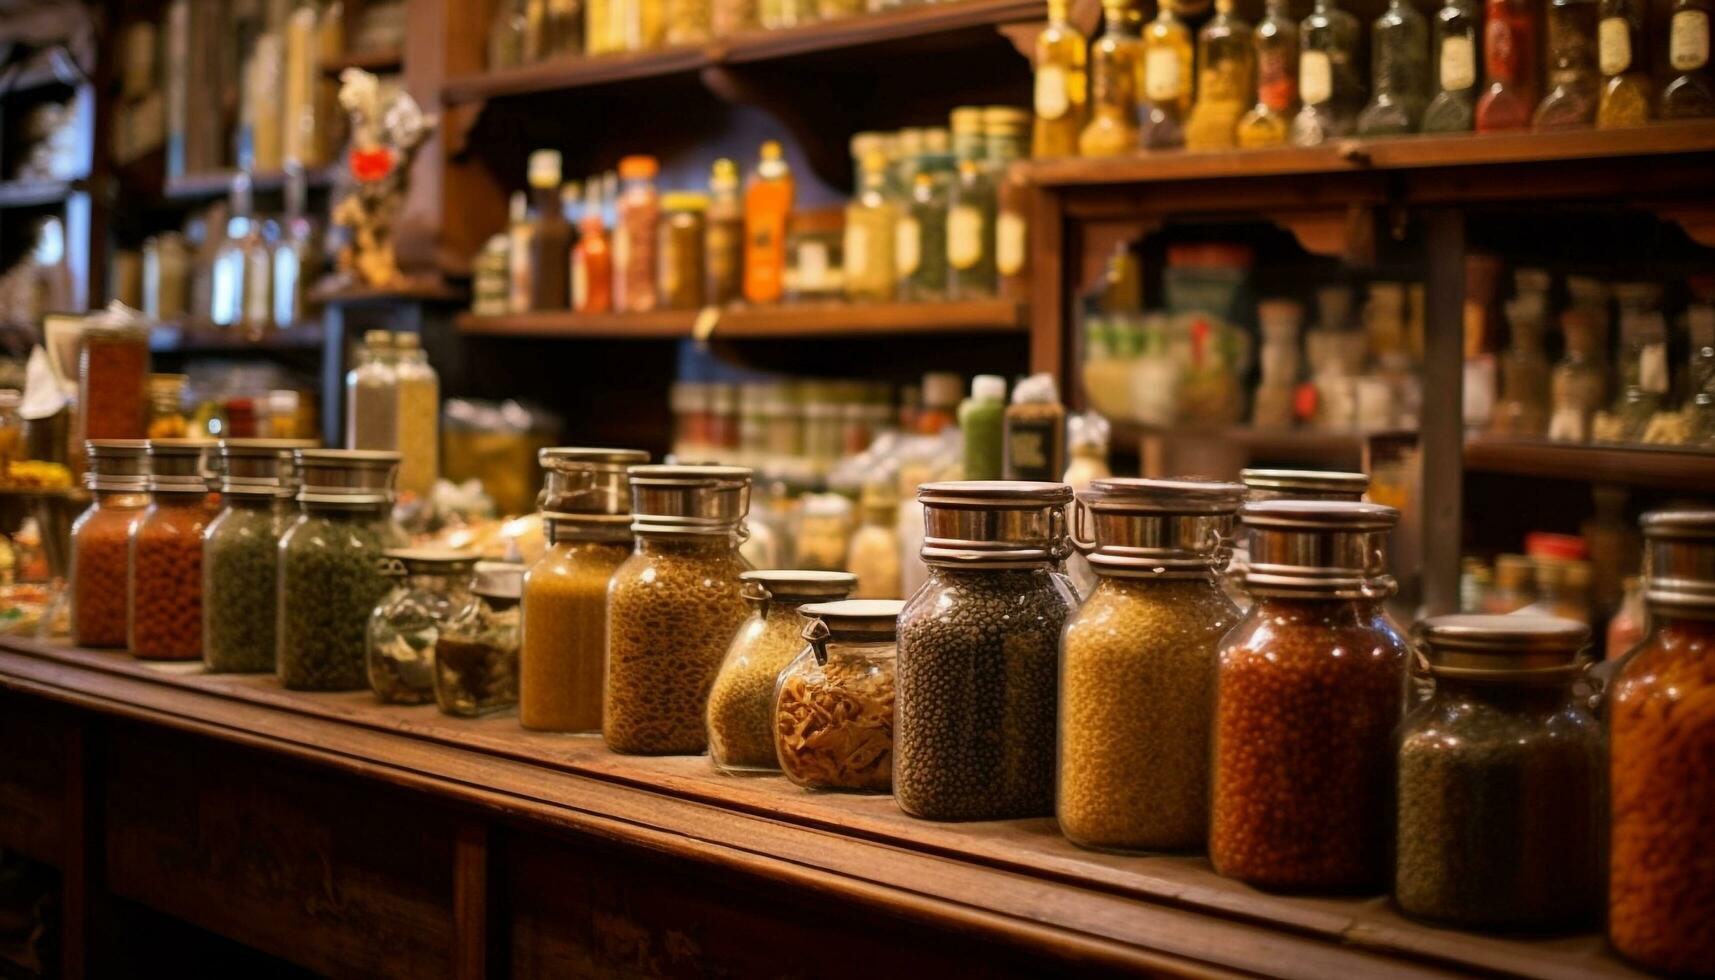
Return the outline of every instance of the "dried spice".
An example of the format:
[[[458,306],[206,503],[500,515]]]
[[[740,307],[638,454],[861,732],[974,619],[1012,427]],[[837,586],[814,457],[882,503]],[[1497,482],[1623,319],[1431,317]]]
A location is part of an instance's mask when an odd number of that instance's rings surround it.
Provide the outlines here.
[[[277,672],[283,687],[300,690],[355,690],[366,686],[365,632],[373,610],[392,585],[384,563],[385,550],[405,544],[401,531],[376,508],[340,509],[305,512],[283,536],[280,547],[280,588]]]
[[[527,574],[524,587],[519,714],[523,727],[543,731],[595,732],[601,729],[608,587],[615,571],[632,554],[630,539],[623,542],[583,541],[557,541]]]
[[[71,637],[75,644],[86,647],[121,648],[128,644],[127,584],[130,536],[143,514],[146,498],[143,494],[98,494],[96,502],[78,518],[72,530],[72,592]]]
[[[227,508],[206,528],[203,548],[204,663],[210,671],[247,672],[272,671],[275,666],[277,585],[280,525],[273,496],[240,497],[229,496]]]
[[[206,492],[158,494],[132,534],[129,584],[130,618],[130,649],[138,658],[194,661],[202,657],[202,583],[203,533],[212,515]]]
[[[477,556],[471,553],[450,549],[407,548],[388,552],[387,559],[395,565],[388,570],[402,576],[388,595],[377,605],[369,620],[366,637],[366,662],[370,689],[383,703],[420,704],[435,700],[435,662],[437,642],[448,623],[466,612],[475,601],[468,587]]]
[[[498,589],[506,595],[484,594],[441,629],[434,651],[435,699],[442,713],[472,718],[509,708],[517,703],[521,613],[519,603],[521,568],[486,562],[478,568],[478,588],[483,588],[486,580],[496,579],[505,581]]]
[[[782,606],[765,615],[755,614],[741,626],[710,691],[708,715],[710,755],[717,766],[726,770],[773,770],[779,768],[775,749],[773,700],[780,673],[805,644],[800,635],[803,625],[793,606]]]
[[[894,676],[891,663],[882,664],[866,659],[831,658],[826,665],[817,666],[806,651],[807,664],[796,664],[781,678],[775,716],[779,766],[795,784],[810,788],[887,792],[891,789],[894,703]]]

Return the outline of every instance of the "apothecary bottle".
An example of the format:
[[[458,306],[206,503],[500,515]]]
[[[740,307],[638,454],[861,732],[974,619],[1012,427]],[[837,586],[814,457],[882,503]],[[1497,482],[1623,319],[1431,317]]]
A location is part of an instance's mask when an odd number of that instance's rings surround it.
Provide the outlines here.
[[[1300,25],[1299,91],[1302,107],[1294,118],[1289,137],[1293,145],[1303,146],[1320,144],[1328,139],[1349,134],[1364,103],[1364,84],[1360,71],[1361,28],[1356,17],[1338,7],[1337,0],[1317,0],[1311,13]]]
[[[1427,133],[1467,132],[1474,128],[1479,43],[1481,27],[1481,15],[1473,0],[1450,0],[1436,12],[1433,24],[1433,38],[1435,78],[1435,94],[1424,111],[1421,130]]]
[[[986,163],[996,189],[996,210],[990,247],[994,256],[995,274],[994,291],[1000,298],[1022,303],[1029,298],[1029,215],[1031,204],[1031,186],[1015,163],[1024,156],[1029,116],[1021,110],[1007,105],[985,108],[983,116]]]
[[[846,207],[843,250],[844,268],[844,292],[847,299],[884,301],[894,299],[896,287],[897,206],[887,193],[887,163],[885,155],[879,149],[865,152],[861,162],[859,194]]]
[[[629,754],[700,754],[707,749],[707,708],[709,692],[733,634],[749,614],[739,575],[749,568],[737,549],[747,535],[744,524],[749,504],[751,470],[742,467],[657,465],[633,467],[629,473],[636,552],[616,571],[609,586],[607,663],[603,724],[604,739],[611,750]]]
[[[1214,670],[1219,639],[1240,619],[1220,582],[1244,488],[1234,483],[1115,478],[1094,481],[1078,498],[1074,542],[1097,576],[1096,586],[1065,627],[1061,656],[1057,813],[1060,830],[1078,846],[1121,851],[1201,850],[1208,822],[1208,742],[1212,726]]]
[[[1366,136],[1402,135],[1416,132],[1430,97],[1429,30],[1426,20],[1408,0],[1390,0],[1388,7],[1372,26],[1371,44],[1372,88],[1370,101],[1359,115],[1356,127],[1358,134]]]
[[[1484,90],[1477,101],[1475,129],[1484,132],[1529,127],[1538,99],[1538,38],[1540,31],[1540,8],[1530,0],[1487,0],[1484,35]]]
[[[1642,0],[1600,0],[1598,12],[1597,41],[1598,68],[1603,77],[1595,124],[1600,128],[1613,128],[1644,124],[1653,113],[1654,92],[1649,75],[1647,48],[1644,43],[1645,6]]]
[[[295,491],[292,473],[292,451],[314,445],[305,441],[286,439],[224,439],[218,447],[216,469],[220,478],[221,510],[203,532],[203,659],[206,669],[217,672],[271,672],[275,669],[278,547],[284,523],[284,506]]]
[[[1380,891],[1388,874],[1388,829],[1394,785],[1394,731],[1402,714],[1409,646],[1381,605],[1395,590],[1386,565],[1385,539],[1399,516],[1393,508],[1353,502],[1279,500],[1247,504],[1240,514],[1249,536],[1250,560],[1244,583],[1254,605],[1221,643],[1216,679],[1209,853],[1216,872],[1264,888],[1297,891]]]
[[[1298,110],[1299,36],[1297,23],[1291,18],[1286,0],[1268,0],[1265,17],[1256,25],[1253,37],[1257,70],[1256,105],[1239,121],[1236,137],[1239,147],[1252,148],[1282,145],[1286,142],[1292,119]]]
[[[147,380],[150,370],[149,323],[133,311],[116,302],[105,310],[86,317],[79,338],[78,361],[78,402],[84,440],[128,440],[145,438],[147,426]]]
[[[660,199],[655,185],[658,163],[654,157],[636,155],[623,158],[619,164],[619,174],[623,183],[619,194],[613,244],[613,309],[623,312],[643,312],[656,309],[659,304],[657,277],[657,223],[660,212]]]
[[[778,766],[791,782],[808,790],[887,793],[892,785],[898,616],[904,604],[899,600],[872,599],[824,602],[802,606],[800,651],[779,674],[770,696],[770,722]]]
[[[389,452],[398,451],[399,382],[394,360],[395,353],[391,332],[384,330],[370,330],[365,332],[355,365],[345,376],[346,411],[345,444],[354,449]]]
[[[1641,441],[1651,419],[1659,410],[1670,387],[1666,322],[1660,308],[1662,291],[1659,284],[1648,282],[1617,283],[1613,291],[1619,307],[1619,347],[1618,384],[1612,411],[1619,418],[1622,440]]]
[[[1129,152],[1138,146],[1137,116],[1140,96],[1138,85],[1144,48],[1129,22],[1128,13],[1132,9],[1129,0],[1103,0],[1103,32],[1090,45],[1090,117],[1078,136],[1077,153],[1089,157],[1111,156]]]
[[[1251,26],[1235,13],[1233,0],[1216,0],[1215,15],[1200,31],[1198,41],[1196,98],[1186,123],[1185,144],[1189,150],[1209,150],[1235,147],[1238,122],[1249,106],[1256,88],[1256,53],[1253,46]]]
[[[894,744],[894,792],[901,809],[914,816],[939,820],[980,820],[1049,815],[1053,809],[1060,633],[1077,600],[1058,565],[1067,555],[1064,509],[1073,496],[1066,484],[999,481],[925,483],[917,489],[925,526],[921,557],[928,567],[928,578],[908,600],[899,617]]]
[[[661,197],[661,213],[657,228],[658,302],[662,309],[697,310],[705,304],[705,258],[706,214],[710,203],[707,195],[696,192],[671,192]]]
[[[376,606],[369,620],[365,636],[366,667],[369,689],[382,704],[426,704],[435,697],[435,658],[440,631],[473,601],[468,585],[477,560],[475,554],[455,549],[431,548],[395,548],[385,553],[393,588]]]
[[[475,599],[454,613],[438,632],[433,660],[435,702],[442,713],[458,717],[479,717],[512,708],[518,703],[521,632],[520,602],[523,570],[520,564],[501,562],[479,562],[469,587]]]
[[[739,193],[739,177],[736,163],[723,157],[713,164],[710,181],[710,198],[706,216],[703,255],[705,265],[704,300],[711,305],[723,306],[741,299],[743,294],[744,250],[744,221],[743,208]]]
[[[1708,926],[1715,914],[1715,888],[1708,871],[1708,829],[1715,821],[1715,781],[1709,772],[1715,755],[1715,511],[1676,510],[1647,513],[1641,521],[1645,543],[1645,600],[1651,626],[1645,640],[1623,659],[1611,687],[1607,709],[1610,741],[1611,827],[1607,917],[1610,942],[1623,956],[1653,971],[1686,975],[1715,974],[1715,935]]]
[[[846,572],[801,570],[771,570],[742,572],[743,595],[754,611],[733,636],[711,688],[708,706],[708,735],[710,758],[716,768],[726,772],[767,771],[778,768],[775,751],[774,712],[775,684],[784,668],[803,647],[803,623],[798,614],[799,607],[812,603],[844,600],[856,583],[856,576]]]
[[[1600,917],[1604,738],[1581,685],[1590,633],[1585,625],[1567,620],[1526,615],[1450,615],[1427,619],[1418,629],[1422,660],[1433,690],[1401,723],[1399,734],[1393,894],[1405,914],[1463,928],[1535,931],[1573,930],[1593,924]]]
[[[1562,312],[1561,318],[1565,340],[1564,356],[1554,367],[1551,380],[1551,412],[1548,424],[1548,437],[1554,441],[1583,442],[1590,440],[1593,416],[1605,405],[1606,371],[1600,360],[1598,325],[1588,309],[1573,307]]]
[[[1143,59],[1138,112],[1138,140],[1145,149],[1164,149],[1182,146],[1185,141],[1185,125],[1192,106],[1195,50],[1192,32],[1169,4],[1161,4],[1155,17],[1144,28],[1142,34]]]
[[[176,439],[148,441],[150,504],[131,534],[128,585],[130,652],[143,659],[194,660],[202,658],[202,586],[203,532],[214,515],[206,469],[206,455],[213,445],[205,440]]]
[[[1685,119],[1715,116],[1715,75],[1710,68],[1710,0],[1675,0],[1670,16],[1668,48],[1670,76],[1663,86],[1659,97],[1658,112],[1662,119]]]
[[[148,466],[145,440],[128,440],[91,440],[84,444],[89,468],[84,479],[94,496],[91,505],[77,517],[71,528],[71,568],[70,633],[72,642],[85,648],[124,648],[129,638],[127,595],[130,538],[148,503]]]
[[[390,591],[393,581],[386,551],[409,543],[390,513],[399,455],[393,452],[321,449],[296,450],[295,467],[302,482],[297,497],[300,512],[280,539],[276,675],[287,689],[329,691],[356,690],[366,687],[366,633],[373,609]]]
[[[926,154],[913,178],[908,200],[903,203],[903,213],[896,229],[895,260],[899,281],[899,297],[909,301],[931,301],[945,298],[947,294],[948,267],[946,238],[950,188],[954,170],[953,160],[948,154]]]
[[[1080,135],[1088,118],[1088,81],[1086,39],[1068,19],[1069,0],[1049,0],[1047,25],[1036,39],[1031,156],[1037,158],[1077,155]]]
[[[1583,129],[1594,124],[1600,93],[1597,44],[1598,17],[1597,0],[1550,0],[1547,16],[1547,79],[1549,89],[1536,109],[1532,124],[1537,130]]]
[[[1550,364],[1542,348],[1546,314],[1540,298],[1534,295],[1519,295],[1505,305],[1511,337],[1508,348],[1500,358],[1501,385],[1492,416],[1491,429],[1496,434],[1514,436],[1542,436],[1546,431],[1549,412],[1550,380]]]

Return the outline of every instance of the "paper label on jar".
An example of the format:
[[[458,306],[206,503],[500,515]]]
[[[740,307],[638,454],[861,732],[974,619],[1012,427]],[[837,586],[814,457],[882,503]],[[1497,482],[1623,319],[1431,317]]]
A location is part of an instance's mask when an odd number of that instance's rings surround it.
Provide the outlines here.
[[[1639,376],[1639,385],[1645,392],[1666,393],[1669,389],[1669,374],[1666,345],[1662,343],[1646,344],[1640,353]]]
[[[1034,95],[1034,104],[1036,115],[1044,120],[1054,120],[1063,117],[1069,109],[1070,103],[1065,69],[1057,65],[1049,65],[1039,68],[1035,76]]]
[[[826,244],[818,241],[807,241],[800,244],[797,253],[798,279],[800,288],[809,291],[814,291],[822,288],[828,277],[829,258]]]
[[[1448,92],[1460,91],[1470,88],[1475,82],[1475,54],[1473,38],[1467,35],[1452,35],[1443,39],[1439,60],[1439,73],[1441,89]]]
[[[1024,268],[1027,245],[1027,225],[1025,217],[1013,211],[1003,211],[997,216],[996,239],[996,270],[1003,276],[1018,275]]]
[[[1676,71],[1691,71],[1699,69],[1707,63],[1709,56],[1709,34],[1708,17],[1705,12],[1696,10],[1685,10],[1674,14],[1670,33],[1670,63]]]
[[[902,278],[912,276],[917,270],[920,263],[920,230],[916,218],[907,216],[900,219],[895,226],[895,260],[897,276]]]
[[[870,230],[862,224],[848,223],[845,229],[844,246],[844,256],[845,268],[848,278],[864,277],[868,270]]]
[[[1177,50],[1166,47],[1157,47],[1146,52],[1145,67],[1145,98],[1156,103],[1176,100],[1181,97],[1181,67]]]
[[[1613,76],[1625,72],[1632,63],[1631,32],[1626,18],[1617,16],[1602,19],[1599,24],[1598,35],[1599,64],[1601,73],[1605,76]]]
[[[1306,51],[1301,54],[1299,87],[1302,100],[1309,105],[1318,105],[1328,100],[1331,96],[1331,63],[1328,53],[1321,51]]]
[[[948,216],[947,237],[947,255],[949,263],[957,270],[966,270],[973,268],[980,262],[983,252],[983,217],[980,209],[971,205],[962,205],[952,209]]]

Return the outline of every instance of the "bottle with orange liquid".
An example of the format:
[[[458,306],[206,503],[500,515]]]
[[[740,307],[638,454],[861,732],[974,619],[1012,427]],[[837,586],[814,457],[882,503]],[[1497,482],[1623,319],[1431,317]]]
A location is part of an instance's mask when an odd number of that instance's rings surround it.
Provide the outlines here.
[[[585,201],[580,226],[580,236],[574,248],[571,263],[571,305],[575,311],[583,313],[603,313],[611,311],[613,273],[611,243],[603,218],[602,182],[592,178],[586,184]]]
[[[759,163],[745,190],[744,211],[745,242],[743,289],[745,300],[754,303],[771,303],[779,301],[783,293],[786,223],[793,204],[794,182],[780,143],[770,140],[762,144]]]

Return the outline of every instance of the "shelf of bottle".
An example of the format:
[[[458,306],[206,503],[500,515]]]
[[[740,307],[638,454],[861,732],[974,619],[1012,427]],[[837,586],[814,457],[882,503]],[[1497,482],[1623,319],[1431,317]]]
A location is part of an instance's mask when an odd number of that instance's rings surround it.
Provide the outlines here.
[[[1467,441],[1463,463],[1467,472],[1501,474],[1692,491],[1715,496],[1715,451],[1676,446],[1560,443],[1537,439],[1476,436]]]
[[[220,197],[229,193],[232,182],[238,171],[233,168],[215,171],[187,174],[168,178],[165,189],[165,197],[171,200],[197,201]],[[283,190],[289,178],[285,170],[254,171],[250,176],[253,192],[274,192]],[[335,165],[306,170],[306,187],[313,188],[331,187],[337,179],[339,168]]]
[[[223,327],[212,324],[170,323],[158,325],[150,332],[150,349],[158,353],[239,353],[251,351],[294,351],[319,350],[323,345],[324,333],[320,324],[312,321],[298,324],[286,329],[268,331],[254,336],[237,327]]]
[[[465,312],[458,317],[458,326],[464,333],[500,336],[530,337],[674,339],[701,336],[717,339],[788,339],[950,334],[955,333],[1023,333],[1027,328],[1027,308],[1022,304],[996,298],[939,302],[805,303],[703,310],[666,310],[636,313],[588,314],[562,311],[483,316]]]

